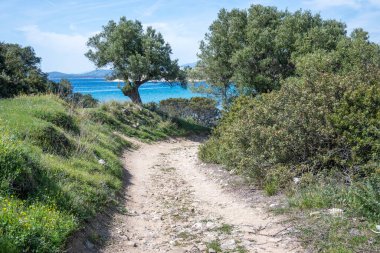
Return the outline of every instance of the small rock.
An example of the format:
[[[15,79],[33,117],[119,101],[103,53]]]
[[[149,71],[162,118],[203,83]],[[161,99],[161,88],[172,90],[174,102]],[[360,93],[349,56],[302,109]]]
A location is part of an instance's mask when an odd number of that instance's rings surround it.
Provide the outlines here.
[[[319,211],[314,211],[316,212],[312,212],[308,215],[311,217],[316,216],[318,216],[322,213]]]
[[[232,240],[228,240],[222,243],[221,245],[221,249],[224,250],[232,250],[236,247],[236,243],[234,239],[230,239]]]
[[[156,216],[151,219],[154,221],[162,220],[162,217],[158,216]]]
[[[207,248],[205,245],[201,244],[202,245],[198,245],[198,248],[200,252],[204,252],[208,249]]]
[[[353,228],[351,229],[350,229],[349,233],[351,234],[349,235],[355,236],[359,236],[360,235],[360,231],[358,229],[354,228]]]
[[[300,178],[298,177],[294,177],[293,180],[294,183],[297,184],[300,182]]]
[[[209,229],[214,229],[216,227],[215,223],[209,222],[206,223],[206,228]]]
[[[380,232],[380,225],[377,225],[375,226],[377,230],[378,231]]]
[[[192,226],[193,230],[202,230],[203,228],[203,224],[201,223],[196,223]]]
[[[217,253],[217,251],[211,248],[209,250],[208,248],[208,253]]]
[[[271,208],[276,208],[280,205],[277,203],[273,203],[268,206]]]
[[[97,161],[99,162],[98,163],[102,165],[105,165],[106,164],[105,160],[101,159]]]
[[[130,241],[130,242],[127,243],[127,246],[136,247],[138,247],[137,243],[135,242]]]
[[[335,217],[342,216],[343,214],[343,210],[338,208],[333,208],[328,210],[329,214]]]

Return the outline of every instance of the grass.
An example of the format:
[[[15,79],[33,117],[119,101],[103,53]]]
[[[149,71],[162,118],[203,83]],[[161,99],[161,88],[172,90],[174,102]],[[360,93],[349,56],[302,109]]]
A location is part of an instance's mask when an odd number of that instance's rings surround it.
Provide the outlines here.
[[[212,249],[216,251],[216,252],[220,252],[222,251],[221,248],[220,242],[217,240],[213,240],[215,241],[212,241],[206,245],[209,252],[209,249]]]
[[[233,226],[229,224],[222,224],[221,226],[216,228],[215,230],[219,232],[219,233],[226,234],[230,235],[231,234],[233,230]]]
[[[192,128],[183,129],[176,123],[144,108],[132,104],[111,102],[92,109],[76,109],[52,94],[40,96],[23,96],[12,99],[0,100],[0,230],[0,252],[61,252],[68,236],[79,227],[82,222],[89,219],[107,205],[115,202],[115,195],[122,187],[122,165],[119,158],[122,150],[131,145],[123,137],[123,135],[135,137],[148,142],[163,139],[168,137],[189,134]],[[101,158],[106,164],[98,163]]]
[[[349,184],[344,182],[340,179],[335,179],[331,177],[319,179],[306,185],[301,185],[294,190],[289,197],[289,207],[278,211],[278,213],[286,213],[293,218],[296,229],[296,234],[307,249],[313,252],[332,252],[336,253],[365,252],[380,252],[380,235],[373,232],[376,231],[375,226],[380,223],[380,218],[379,214],[380,206],[380,178],[373,174],[371,177]],[[343,215],[336,217],[329,214],[328,209],[338,208],[343,210]]]

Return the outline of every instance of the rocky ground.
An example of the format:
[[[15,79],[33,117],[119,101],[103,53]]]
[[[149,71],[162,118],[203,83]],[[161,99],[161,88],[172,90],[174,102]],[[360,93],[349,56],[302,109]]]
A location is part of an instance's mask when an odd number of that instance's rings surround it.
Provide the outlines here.
[[[123,202],[120,208],[107,217],[101,217],[91,225],[91,231],[76,237],[69,246],[69,252],[174,252],[302,252],[301,246],[289,235],[293,227],[286,223],[283,217],[271,215],[268,211],[268,207],[278,205],[279,197],[270,198],[244,184],[243,179],[218,167],[204,164],[197,159],[197,152],[200,141],[187,139],[172,140],[151,144],[137,143],[140,147],[134,151],[125,152],[125,167],[128,173]]]

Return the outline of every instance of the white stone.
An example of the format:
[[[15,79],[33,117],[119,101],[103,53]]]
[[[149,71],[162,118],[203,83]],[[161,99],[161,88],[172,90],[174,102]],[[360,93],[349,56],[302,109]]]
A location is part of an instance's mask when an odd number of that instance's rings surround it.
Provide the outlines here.
[[[297,184],[300,182],[300,178],[296,177],[294,177],[293,180],[294,183]]]
[[[313,212],[312,211],[309,215],[310,217],[317,216],[321,214],[321,212],[317,211]]]
[[[192,226],[193,230],[202,230],[203,228],[203,224],[201,223],[196,223]]]
[[[343,214],[343,210],[338,208],[333,208],[328,210],[329,214],[336,217],[338,216],[342,216]]]
[[[217,226],[215,224],[211,222],[207,222],[206,224],[206,228],[209,229],[213,229]]]
[[[228,240],[222,243],[221,245],[221,249],[224,250],[231,250],[235,249],[236,245],[236,243],[234,239],[229,239],[231,240]]]
[[[97,161],[99,162],[98,163],[102,165],[105,165],[106,164],[105,160],[101,159]]]

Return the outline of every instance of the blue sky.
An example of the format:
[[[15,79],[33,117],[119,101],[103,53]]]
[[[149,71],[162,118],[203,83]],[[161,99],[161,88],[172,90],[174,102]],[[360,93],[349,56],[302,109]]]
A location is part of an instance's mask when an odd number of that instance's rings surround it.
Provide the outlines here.
[[[299,9],[310,9],[315,13],[319,13],[325,18],[334,18],[346,22],[349,31],[357,27],[362,27],[370,33],[370,40],[380,43],[380,0],[309,0],[291,1],[280,0],[276,1],[268,0],[255,1],[237,0],[193,0],[189,1],[179,0],[69,0],[0,0],[0,26],[1,30],[0,41],[20,44],[24,46],[31,45],[35,50],[37,55],[43,58],[41,66],[44,71],[59,71],[73,73],[81,73],[96,68],[83,55],[87,50],[85,43],[90,36],[100,31],[102,26],[112,19],[117,21],[121,16],[125,16],[129,19],[138,19],[145,25],[151,25],[162,33],[173,49],[173,58],[178,58],[181,64],[195,62],[199,44],[211,23],[215,19],[220,8],[247,8],[252,4],[260,4],[274,6],[292,11]]]

